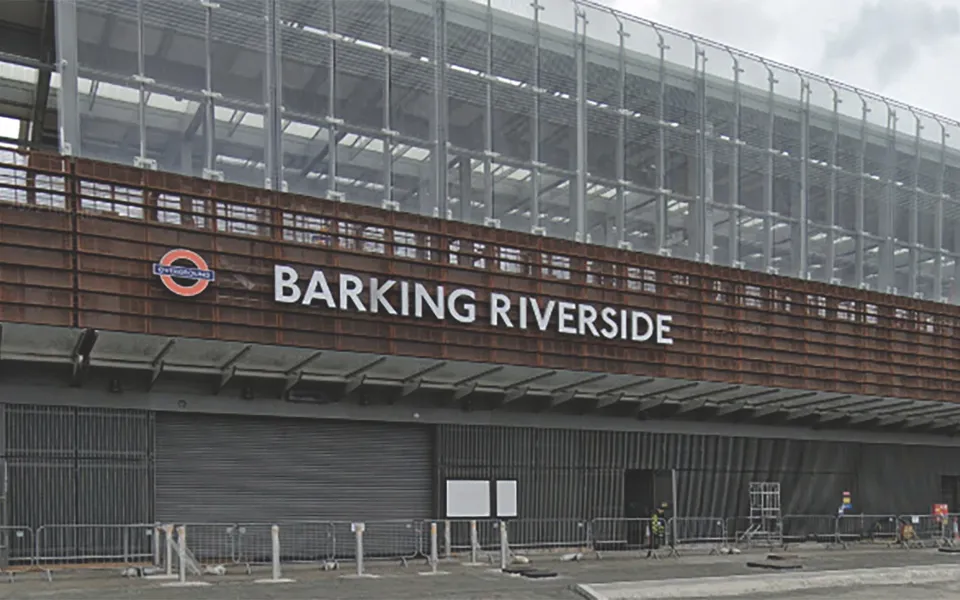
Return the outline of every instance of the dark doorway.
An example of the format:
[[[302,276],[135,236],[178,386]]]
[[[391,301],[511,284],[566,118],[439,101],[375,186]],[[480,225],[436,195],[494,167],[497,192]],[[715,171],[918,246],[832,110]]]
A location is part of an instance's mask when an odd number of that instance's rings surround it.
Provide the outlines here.
[[[960,506],[960,477],[954,476],[947,476],[941,476],[941,502],[948,504],[949,511],[952,513],[956,512]]]
[[[627,544],[631,547],[637,548],[642,547],[645,541],[646,533],[645,523],[634,519],[649,518],[654,505],[654,471],[631,469],[624,472],[624,516],[627,520]]]
[[[664,502],[672,504],[672,476],[670,471],[660,471],[645,469],[629,469],[624,472],[624,516],[627,520],[627,542],[629,546],[644,547],[647,533],[645,522],[636,521],[631,519],[649,519],[654,511]]]

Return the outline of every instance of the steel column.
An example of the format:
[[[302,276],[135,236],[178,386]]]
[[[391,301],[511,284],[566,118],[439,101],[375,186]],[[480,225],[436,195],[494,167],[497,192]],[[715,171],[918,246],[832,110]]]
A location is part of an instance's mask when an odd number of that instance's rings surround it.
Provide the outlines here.
[[[446,0],[434,0],[434,54],[433,58],[434,70],[433,124],[434,146],[434,172],[435,182],[434,191],[436,204],[435,215],[442,219],[450,219],[447,176],[448,134],[447,77],[446,30]]]
[[[764,163],[763,212],[762,267],[765,272],[769,272],[773,269],[774,249],[773,229],[774,209],[774,174],[775,164],[774,160],[775,148],[775,118],[776,102],[775,87],[778,82],[773,71],[766,62],[762,62],[768,73],[767,116],[767,151]]]
[[[532,79],[533,103],[531,121],[531,178],[530,223],[531,233],[542,235],[545,231],[540,220],[541,169],[544,166],[540,159],[540,115],[541,95],[544,91],[540,85],[541,40],[540,23],[540,12],[545,8],[535,0],[530,5],[533,9],[533,21],[532,25],[533,41],[533,58]]]
[[[837,228],[836,221],[839,165],[838,160],[840,137],[840,119],[839,107],[841,102],[838,91],[831,83],[830,88],[832,92],[832,105],[833,109],[831,145],[829,155],[829,180],[827,192],[827,254],[825,258],[826,282],[835,283],[836,267],[836,238]]]
[[[588,22],[586,12],[579,4],[575,3],[575,52],[576,74],[576,190],[573,196],[574,204],[574,209],[572,217],[572,240],[577,241],[586,241],[586,198],[587,176],[587,125],[586,52],[587,37],[586,30]]]
[[[616,205],[615,209],[616,247],[625,247],[627,243],[625,228],[626,214],[626,161],[626,141],[628,117],[630,113],[626,107],[626,87],[627,83],[626,58],[626,39],[630,34],[625,31],[623,22],[616,13],[612,13],[618,23],[618,72],[617,97],[618,123],[616,147]]]
[[[740,196],[740,172],[741,150],[743,143],[741,139],[741,117],[742,113],[741,86],[741,74],[744,72],[736,55],[728,49],[732,61],[733,81],[733,129],[731,137],[732,151],[729,180],[730,180],[730,196],[729,200],[730,208],[728,248],[728,254],[731,266],[738,266],[740,262],[740,213],[739,208],[742,204]]]
[[[57,70],[60,74],[60,89],[57,96],[60,137],[59,151],[64,155],[71,156],[81,156],[81,141],[78,78],[79,61],[78,55],[77,10],[76,0],[60,0],[55,3]]]
[[[940,141],[940,160],[935,189],[936,197],[936,214],[934,234],[934,243],[936,251],[935,260],[935,267],[934,300],[939,302],[948,301],[944,298],[943,279],[944,257],[944,242],[943,237],[944,225],[945,181],[947,150],[947,141],[948,135],[945,124],[938,119],[937,122],[941,130]]]
[[[858,169],[859,175],[855,211],[856,218],[855,231],[855,285],[862,287],[867,286],[864,264],[865,258],[865,241],[864,230],[865,226],[866,164],[867,136],[869,129],[868,118],[870,107],[865,97],[858,92],[857,94],[861,100],[862,110],[860,132],[860,150],[858,158]]]

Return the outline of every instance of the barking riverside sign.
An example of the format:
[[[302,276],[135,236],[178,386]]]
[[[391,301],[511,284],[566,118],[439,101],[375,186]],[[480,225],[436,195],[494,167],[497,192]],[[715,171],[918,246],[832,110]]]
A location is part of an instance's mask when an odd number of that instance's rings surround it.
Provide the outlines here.
[[[279,303],[321,307],[332,310],[399,316],[416,319],[433,318],[442,321],[448,318],[465,325],[478,322],[478,301],[476,292],[467,288],[447,289],[441,285],[429,287],[421,283],[341,273],[333,286],[322,270],[314,270],[308,279],[303,279],[293,267],[278,265],[274,267],[274,300]],[[672,317],[664,314],[653,314],[636,310],[523,296],[513,298],[501,292],[491,292],[489,298],[489,326],[524,330],[555,331],[567,335],[670,345],[674,342],[670,336]]]

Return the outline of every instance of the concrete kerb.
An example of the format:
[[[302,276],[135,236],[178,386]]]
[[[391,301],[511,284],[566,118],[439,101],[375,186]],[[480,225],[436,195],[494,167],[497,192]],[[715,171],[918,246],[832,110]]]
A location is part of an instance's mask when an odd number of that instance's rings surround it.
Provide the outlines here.
[[[658,598],[687,598],[732,597],[754,594],[780,594],[812,589],[841,588],[857,586],[876,586],[922,584],[951,582],[960,579],[960,565],[929,565],[886,568],[822,571],[800,573],[752,575],[621,582],[600,584],[579,584],[572,586],[572,590],[587,600],[644,600]]]

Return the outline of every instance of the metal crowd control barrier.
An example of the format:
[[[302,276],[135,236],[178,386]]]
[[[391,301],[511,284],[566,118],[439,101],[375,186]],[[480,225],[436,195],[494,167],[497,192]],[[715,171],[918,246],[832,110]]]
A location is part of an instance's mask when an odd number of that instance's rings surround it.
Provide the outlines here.
[[[903,515],[899,518],[898,543],[902,548],[921,548],[955,546],[957,536],[954,530],[955,516],[947,515],[943,516],[925,515]]]
[[[694,552],[705,552],[711,555],[720,554],[730,543],[728,535],[726,519],[718,517],[677,517],[669,520],[666,530],[669,544],[675,551]]]
[[[456,559],[468,564],[509,564],[520,554],[561,554],[579,557],[591,551],[598,557],[631,553],[655,557],[668,553],[719,553],[739,543],[742,533],[751,529],[747,518],[675,517],[656,527],[651,519],[636,518],[468,520],[325,521],[301,521],[270,523],[186,523],[170,524],[44,525],[36,529],[14,526],[0,527],[0,575],[38,568],[49,575],[51,571],[70,568],[113,568],[154,567],[156,573],[190,572],[199,575],[219,573],[216,567],[269,567],[276,580],[281,578],[282,564],[319,563],[325,568],[338,568],[340,562],[355,562],[357,574],[363,576],[370,561],[423,559],[434,573],[443,559]],[[767,536],[750,540],[758,548],[782,539],[782,547],[798,548],[807,545],[830,548],[847,548],[874,545],[909,549],[960,545],[957,516],[848,514],[842,515],[785,515],[776,525],[776,532],[759,532]]]
[[[658,540],[653,539],[652,520],[647,518],[596,518],[591,521],[592,550],[600,557],[609,553],[627,553],[648,552],[657,548]]]
[[[102,524],[98,525],[43,525],[36,530],[34,538],[33,563],[45,571],[67,568],[114,568],[153,565],[156,557],[156,524]]]

